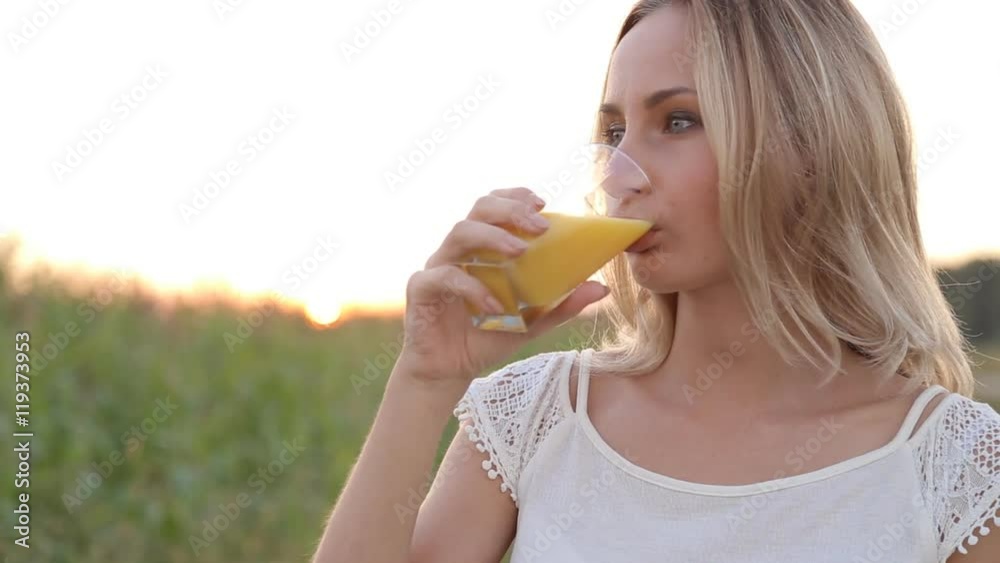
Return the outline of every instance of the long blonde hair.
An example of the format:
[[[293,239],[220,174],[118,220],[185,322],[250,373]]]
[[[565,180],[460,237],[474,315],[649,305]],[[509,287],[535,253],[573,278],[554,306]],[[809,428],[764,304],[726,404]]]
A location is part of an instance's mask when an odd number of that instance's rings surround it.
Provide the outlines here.
[[[640,0],[627,17],[615,44],[652,11],[675,2],[689,6],[693,49],[673,62],[692,65],[709,142],[719,164],[721,221],[735,279],[759,332],[792,365],[804,361],[834,378],[841,364],[841,342],[859,353],[885,378],[901,372],[913,386],[935,383],[971,398],[974,386],[966,342],[941,291],[924,248],[917,217],[916,171],[912,132],[906,108],[876,35],[848,0],[771,0],[759,3],[733,0]],[[660,365],[671,349],[677,294],[653,295],[638,284],[630,268],[621,254],[601,270],[613,293],[600,308],[614,328],[603,336],[593,357],[593,369],[627,375],[646,372]]]

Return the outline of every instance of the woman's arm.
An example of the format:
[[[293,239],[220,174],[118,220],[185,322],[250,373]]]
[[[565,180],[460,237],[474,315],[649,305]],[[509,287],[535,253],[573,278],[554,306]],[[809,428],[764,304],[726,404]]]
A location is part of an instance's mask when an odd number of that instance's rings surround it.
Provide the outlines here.
[[[482,464],[488,456],[478,450],[468,438],[464,429],[459,427],[436,475],[433,486],[418,515],[410,563],[496,563],[501,560],[513,540],[516,528],[517,510],[510,494],[500,491],[500,481],[488,479]]]
[[[460,561],[466,563],[498,561],[511,541],[515,513],[513,503],[484,473],[481,466],[483,456],[460,432],[452,444],[434,481],[433,492],[423,506],[418,506],[424,495],[442,433],[465,389],[455,384],[437,384],[411,377],[407,365],[401,361],[394,367],[371,431],[334,509],[314,559],[314,563],[400,563]]]
[[[513,535],[516,513],[512,498],[483,470],[484,455],[466,439],[454,440],[427,502],[421,504],[444,427],[477,373],[516,352],[521,346],[578,315],[587,306],[609,295],[607,288],[595,282],[585,282],[551,312],[534,322],[526,334],[479,330],[470,322],[468,305],[475,304],[479,310],[500,313],[504,309],[486,285],[456,265],[474,249],[485,249],[514,259],[526,251],[528,244],[503,227],[513,225],[528,233],[539,235],[547,231],[547,220],[538,213],[546,203],[527,188],[497,189],[477,201],[467,218],[455,224],[440,247],[408,281],[404,319],[405,343],[390,377],[378,414],[359,458],[336,505],[313,563],[448,563],[495,563],[507,548]]]
[[[979,541],[978,545],[968,548],[968,554],[964,555],[959,553],[955,553],[947,559],[947,563],[995,563],[1000,560],[1000,535],[994,534]]]

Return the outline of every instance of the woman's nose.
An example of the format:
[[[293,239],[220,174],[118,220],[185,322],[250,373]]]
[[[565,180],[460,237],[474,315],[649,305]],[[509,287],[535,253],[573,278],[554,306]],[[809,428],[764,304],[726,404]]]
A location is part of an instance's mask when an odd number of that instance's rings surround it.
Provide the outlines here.
[[[638,164],[626,154],[619,150],[610,155],[606,162],[601,187],[618,205],[623,205],[628,200],[633,199],[640,194],[648,194],[651,190],[650,180]]]

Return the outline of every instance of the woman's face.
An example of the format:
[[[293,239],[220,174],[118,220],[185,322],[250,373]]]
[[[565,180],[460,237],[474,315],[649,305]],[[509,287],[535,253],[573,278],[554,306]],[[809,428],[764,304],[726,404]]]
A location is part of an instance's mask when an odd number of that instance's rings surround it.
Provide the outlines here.
[[[601,117],[605,143],[619,147],[643,169],[651,184],[644,189],[631,191],[608,213],[614,216],[645,219],[654,223],[653,231],[636,250],[648,247],[647,251],[627,253],[632,272],[640,285],[658,294],[697,289],[729,278],[728,261],[719,222],[717,165],[706,136],[694,84],[692,47],[685,33],[689,9],[683,6],[672,5],[657,10],[638,23],[623,39],[613,54]]]

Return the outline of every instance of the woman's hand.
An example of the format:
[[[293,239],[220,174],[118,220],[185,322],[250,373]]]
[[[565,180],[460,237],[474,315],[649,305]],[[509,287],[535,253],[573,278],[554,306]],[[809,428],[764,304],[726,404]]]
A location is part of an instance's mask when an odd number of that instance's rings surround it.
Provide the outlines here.
[[[407,365],[404,372],[425,382],[436,382],[466,384],[483,369],[506,358],[527,342],[576,316],[583,308],[605,296],[606,288],[598,283],[589,281],[582,284],[556,308],[533,322],[525,334],[483,330],[474,328],[464,301],[468,301],[484,312],[502,313],[502,307],[484,284],[455,265],[472,251],[488,249],[514,259],[525,251],[527,244],[501,226],[513,226],[530,234],[539,235],[547,230],[547,221],[538,213],[546,204],[526,187],[496,190],[478,200],[466,219],[456,224],[438,249],[427,262],[424,270],[414,273],[409,279],[404,323],[405,341],[399,360]]]

